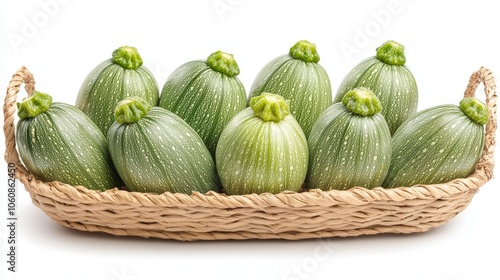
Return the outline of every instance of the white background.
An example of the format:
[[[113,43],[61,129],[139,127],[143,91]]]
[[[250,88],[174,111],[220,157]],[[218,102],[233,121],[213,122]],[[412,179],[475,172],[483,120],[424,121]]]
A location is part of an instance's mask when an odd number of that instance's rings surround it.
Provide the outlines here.
[[[297,40],[306,39],[316,44],[324,67],[330,76],[334,92],[345,74],[362,59],[373,55],[376,47],[391,38],[406,46],[407,65],[413,72],[419,87],[419,109],[446,103],[458,104],[472,72],[484,65],[500,78],[498,9],[495,1],[405,1],[401,0],[361,1],[256,1],[234,0],[176,1],[113,1],[37,0],[30,1],[2,1],[0,5],[0,62],[0,85],[6,88],[11,77],[20,66],[25,65],[35,76],[38,90],[51,94],[57,101],[73,103],[83,79],[92,68],[109,57],[114,49],[122,45],[137,46],[146,66],[153,72],[161,87],[170,73],[184,62],[205,58],[214,51],[220,50],[234,54],[241,70],[240,78],[248,91],[257,72],[271,59],[286,52]],[[492,180],[482,187],[467,209],[444,225],[427,233],[407,235],[389,235],[298,241],[238,241],[188,242],[118,237],[74,231],[59,226],[33,205],[21,183],[18,187],[17,273],[7,272],[6,167],[2,160],[0,195],[0,279],[93,279],[97,280],[200,279],[420,279],[434,280],[500,279],[500,241],[498,237],[500,194],[498,180]]]

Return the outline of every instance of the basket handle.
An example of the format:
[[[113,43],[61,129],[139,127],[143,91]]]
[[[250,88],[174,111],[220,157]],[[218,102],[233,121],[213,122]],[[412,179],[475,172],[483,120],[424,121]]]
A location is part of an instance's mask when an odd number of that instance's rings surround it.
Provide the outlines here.
[[[491,71],[485,67],[481,67],[478,71],[474,72],[471,76],[467,87],[464,94],[464,97],[474,97],[477,88],[480,83],[483,83],[486,99],[486,104],[488,108],[488,120],[485,131],[485,141],[483,150],[483,154],[478,163],[476,169],[484,168],[486,175],[490,180],[493,176],[494,160],[494,149],[496,144],[495,137],[497,125],[496,110],[496,101],[497,97],[496,90],[496,85]]]
[[[19,172],[20,172],[27,176],[32,175],[21,162],[16,148],[14,119],[15,117],[17,96],[23,83],[25,84],[25,89],[29,97],[34,92],[35,88],[35,81],[33,75],[28,71],[26,67],[22,66],[13,76],[8,86],[3,108],[4,116],[4,130],[6,151],[5,152],[5,159],[7,163],[15,163],[16,177],[20,179]]]

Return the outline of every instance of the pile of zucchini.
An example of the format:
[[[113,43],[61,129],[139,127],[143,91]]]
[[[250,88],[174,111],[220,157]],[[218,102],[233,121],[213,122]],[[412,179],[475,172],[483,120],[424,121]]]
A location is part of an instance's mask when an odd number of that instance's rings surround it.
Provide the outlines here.
[[[240,69],[232,54],[219,51],[210,54],[206,59],[190,61],[175,69],[160,89],[153,75],[144,65],[136,47],[124,46],[114,50],[111,58],[100,63],[84,79],[74,105],[52,101],[51,95],[35,92],[17,104],[19,120],[17,126],[16,141],[23,164],[38,178],[45,181],[56,181],[102,191],[116,187],[130,191],[156,193],[170,192],[185,193],[214,191],[234,195],[269,192],[300,191],[305,189],[346,190],[356,186],[371,189],[377,187],[391,188],[421,184],[434,184],[468,176],[473,170],[481,155],[484,142],[484,127],[488,119],[488,110],[484,103],[475,98],[465,98],[455,105],[442,105],[417,111],[418,97],[417,82],[406,65],[403,45],[389,40],[376,49],[376,54],[362,61],[347,73],[334,96],[327,71],[318,63],[320,59],[315,44],[302,40],[293,45],[288,52],[268,62],[257,75],[248,93],[238,77]]]

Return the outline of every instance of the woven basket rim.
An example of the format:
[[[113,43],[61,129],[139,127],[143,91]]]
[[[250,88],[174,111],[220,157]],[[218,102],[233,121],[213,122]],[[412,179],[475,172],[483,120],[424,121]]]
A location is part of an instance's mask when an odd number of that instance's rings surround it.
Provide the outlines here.
[[[488,121],[485,131],[485,143],[482,156],[474,171],[467,178],[458,178],[442,184],[418,185],[388,189],[380,187],[372,189],[357,187],[346,190],[332,190],[326,191],[315,189],[299,192],[287,191],[277,194],[264,193],[260,194],[234,195],[228,195],[211,191],[205,194],[195,192],[188,194],[166,192],[162,194],[132,192],[115,188],[104,191],[91,190],[81,186],[74,186],[55,181],[51,182],[44,182],[38,179],[28,171],[19,158],[16,148],[14,130],[14,115],[16,110],[15,103],[22,84],[24,83],[26,92],[30,95],[35,89],[35,81],[32,74],[23,66],[14,74],[7,90],[4,106],[4,129],[6,146],[5,159],[7,163],[15,162],[16,168],[16,177],[24,183],[26,190],[42,196],[59,198],[76,203],[105,203],[113,205],[121,204],[169,207],[198,207],[231,208],[247,207],[258,208],[270,206],[285,207],[331,206],[340,203],[346,203],[354,205],[362,205],[370,203],[383,203],[384,201],[429,200],[441,199],[449,196],[479,188],[493,177],[495,139],[496,127],[496,87],[492,73],[487,68],[482,67],[471,75],[464,97],[474,97],[478,84],[483,83],[486,96],[486,103],[489,109]]]
[[[103,191],[92,190],[82,186],[74,186],[56,181],[48,182],[41,181],[33,176],[21,176],[21,180],[29,191],[36,193],[41,196],[52,197],[57,197],[67,202],[71,200],[74,204],[89,203],[104,203],[114,205],[124,204],[142,206],[181,207],[206,207],[227,209],[244,207],[249,208],[259,208],[271,206],[276,207],[292,207],[297,208],[315,206],[329,207],[340,204],[361,205],[372,203],[382,203],[388,201],[396,201],[400,202],[417,199],[422,200],[431,200],[442,199],[454,195],[472,190],[476,190],[489,180],[484,169],[477,169],[474,173],[465,178],[458,178],[442,184],[418,185],[388,189],[377,187],[373,189],[368,189],[361,187],[356,187],[346,190],[332,190],[324,191],[320,189],[312,189],[301,192],[285,191],[278,194],[264,193],[259,194],[229,195],[212,191],[206,193],[194,192],[190,194],[166,192],[161,194],[134,192],[116,188]]]

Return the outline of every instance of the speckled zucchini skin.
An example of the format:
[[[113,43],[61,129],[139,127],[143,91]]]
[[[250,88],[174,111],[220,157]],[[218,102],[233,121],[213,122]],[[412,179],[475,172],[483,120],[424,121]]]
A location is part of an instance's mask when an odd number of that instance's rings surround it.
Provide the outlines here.
[[[484,127],[473,121],[460,110],[459,106],[453,105],[440,105],[419,112],[401,126],[394,135],[392,142],[393,148],[391,165],[383,186],[389,188],[419,184],[427,184],[444,183],[452,179],[465,177],[472,172],[481,155],[484,142]]]
[[[358,186],[370,189],[381,185],[389,168],[391,156],[391,135],[384,117],[379,113],[369,116],[361,116],[348,111],[343,104],[339,102],[329,107],[318,119],[314,125],[308,140],[309,150],[309,169],[306,181],[308,188],[313,189],[318,188],[324,190],[338,189],[343,190]]]
[[[82,111],[71,105],[56,102],[51,105],[48,110],[32,118],[20,119],[17,125],[16,141],[21,158],[26,167],[39,179],[45,181],[58,181],[72,185],[82,185],[89,189],[104,190],[123,185],[113,166],[105,137],[99,129]]]
[[[265,121],[254,113],[251,108],[247,108],[235,116],[223,131],[216,150],[216,163],[220,178],[226,193],[230,195],[236,195],[267,192],[272,193],[279,193],[286,190],[293,191],[299,191],[304,182],[307,171],[308,157],[307,141],[299,124],[288,112],[286,107],[285,112],[278,110],[272,114],[265,113],[261,115],[269,120]]]
[[[215,151],[220,134],[232,117],[246,107],[246,92],[242,83],[237,77],[235,73],[240,73],[238,68],[236,72],[230,73],[226,73],[227,71],[213,69],[205,60],[197,60],[188,62],[180,66],[169,76],[162,89],[159,101],[159,106],[171,111],[176,114],[189,124],[200,136],[211,153],[215,158]],[[233,58],[229,59],[234,62]]]
[[[294,57],[290,54],[279,56],[267,63],[259,72],[254,81],[250,90],[249,100],[253,97],[257,96],[264,92],[278,94],[289,100],[291,112],[290,112],[301,126],[307,138],[314,123],[323,111],[332,104],[332,91],[329,77],[325,69],[318,63],[319,59],[314,46],[314,54],[316,54],[316,59],[308,59],[308,61]]]
[[[358,64],[345,76],[338,89],[333,102],[340,102],[345,94],[350,90],[354,88],[361,87],[370,88],[379,99],[382,104],[382,114],[385,118],[392,135],[400,125],[413,114],[417,111],[418,103],[418,91],[417,84],[413,75],[409,69],[405,64],[405,59],[402,46],[396,43],[387,42],[378,49],[387,50],[387,52],[377,53],[377,56],[367,58]]]
[[[159,98],[159,89],[155,78],[148,68],[142,65],[142,60],[134,64],[132,68],[128,68],[118,63],[113,62],[113,59],[108,59],[96,66],[86,77],[80,88],[75,105],[91,118],[101,130],[105,136],[110,126],[114,123],[114,109],[118,102],[128,97],[134,96],[138,96],[146,100],[152,106],[156,106]]]
[[[108,143],[113,161],[128,190],[142,192],[162,193],[167,191],[190,194],[194,191],[205,193],[211,190],[219,191],[219,182],[216,172],[215,164],[211,155],[201,139],[193,129],[183,120],[168,110],[158,107],[152,107],[147,114],[136,122],[125,124],[114,123],[108,133]]]

